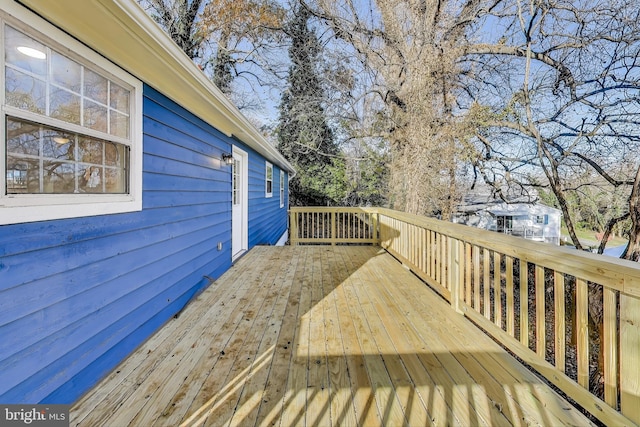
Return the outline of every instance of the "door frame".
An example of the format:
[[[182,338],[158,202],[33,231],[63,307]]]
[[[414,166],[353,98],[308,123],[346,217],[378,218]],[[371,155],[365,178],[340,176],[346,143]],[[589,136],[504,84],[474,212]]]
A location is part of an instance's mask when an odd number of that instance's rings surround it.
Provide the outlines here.
[[[232,213],[231,217],[232,223],[231,235],[233,239],[234,231],[233,233],[235,227],[241,227],[241,235],[240,250],[234,254],[233,251],[234,247],[233,242],[231,243],[232,261],[234,261],[248,250],[248,159],[248,153],[234,145],[232,147],[232,151],[234,158],[240,158],[242,167],[240,172],[241,182],[241,199],[240,199],[242,208],[241,217],[241,223],[237,224],[233,219],[233,200],[231,200],[232,204]]]

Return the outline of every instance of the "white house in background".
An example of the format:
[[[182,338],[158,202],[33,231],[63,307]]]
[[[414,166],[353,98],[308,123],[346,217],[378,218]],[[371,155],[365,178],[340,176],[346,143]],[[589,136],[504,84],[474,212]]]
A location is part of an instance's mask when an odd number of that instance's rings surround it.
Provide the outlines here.
[[[487,195],[474,195],[465,197],[464,201],[458,208],[453,218],[453,222],[464,224],[488,230],[517,236],[536,241],[551,243],[556,245],[560,245],[561,211],[555,208],[537,203],[527,203],[521,202],[507,203]]]

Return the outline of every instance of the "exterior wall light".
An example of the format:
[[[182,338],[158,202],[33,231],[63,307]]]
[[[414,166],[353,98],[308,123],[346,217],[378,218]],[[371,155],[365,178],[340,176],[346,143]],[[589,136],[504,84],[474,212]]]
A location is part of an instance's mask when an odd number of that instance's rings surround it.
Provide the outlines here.
[[[222,159],[224,163],[228,165],[232,165],[234,163],[234,159],[232,154],[228,153],[223,153],[222,155]]]

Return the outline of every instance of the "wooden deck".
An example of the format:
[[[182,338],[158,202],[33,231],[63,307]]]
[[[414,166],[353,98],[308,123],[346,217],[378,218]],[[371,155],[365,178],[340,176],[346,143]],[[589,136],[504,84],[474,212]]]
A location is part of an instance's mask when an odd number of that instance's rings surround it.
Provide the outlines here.
[[[71,424],[84,426],[299,425],[313,426],[346,425],[462,425],[590,425],[589,421],[464,318],[380,247],[298,246],[294,247],[256,247],[141,347],[71,409]]]

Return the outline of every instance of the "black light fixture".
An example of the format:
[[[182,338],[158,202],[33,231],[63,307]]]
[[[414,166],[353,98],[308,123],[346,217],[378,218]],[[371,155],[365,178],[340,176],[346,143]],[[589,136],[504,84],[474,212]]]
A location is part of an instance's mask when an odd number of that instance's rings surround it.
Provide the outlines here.
[[[234,161],[233,155],[229,153],[223,153],[222,155],[222,159],[224,163],[228,165],[232,165]]]

